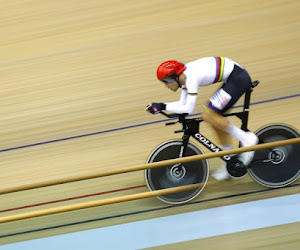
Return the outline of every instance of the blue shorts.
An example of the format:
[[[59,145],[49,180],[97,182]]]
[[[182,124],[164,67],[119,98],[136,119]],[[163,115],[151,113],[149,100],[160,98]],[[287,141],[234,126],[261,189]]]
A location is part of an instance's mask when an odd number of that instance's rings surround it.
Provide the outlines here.
[[[209,100],[207,107],[212,110],[220,114],[223,114],[233,106],[239,99],[252,85],[252,81],[247,71],[236,64],[232,72],[224,83],[221,88],[216,91]]]

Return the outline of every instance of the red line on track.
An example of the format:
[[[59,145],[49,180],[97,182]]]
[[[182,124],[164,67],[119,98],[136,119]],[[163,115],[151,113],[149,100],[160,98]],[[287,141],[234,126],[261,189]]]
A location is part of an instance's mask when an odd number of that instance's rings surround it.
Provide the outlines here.
[[[76,197],[72,197],[59,200],[52,201],[41,203],[35,204],[19,207],[2,210],[0,210],[0,213],[8,212],[13,211],[29,208],[35,207],[52,204],[62,202],[69,201],[73,200],[86,198],[96,196],[113,193],[130,190],[146,187],[146,185],[142,185],[138,186],[128,187],[126,188],[113,190],[97,193],[80,196]]]

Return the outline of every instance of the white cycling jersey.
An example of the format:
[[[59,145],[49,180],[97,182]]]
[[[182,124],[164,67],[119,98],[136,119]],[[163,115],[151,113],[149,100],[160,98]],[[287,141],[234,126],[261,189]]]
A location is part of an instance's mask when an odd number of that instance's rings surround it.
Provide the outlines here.
[[[166,110],[173,113],[186,113],[191,114],[195,107],[197,99],[198,89],[199,87],[213,84],[213,83],[226,81],[226,80],[234,69],[234,65],[237,65],[242,68],[241,66],[234,61],[228,58],[224,57],[205,57],[185,64],[186,70],[182,73],[185,75],[186,79],[185,85],[182,86],[182,90],[180,100],[176,102],[166,103]]]

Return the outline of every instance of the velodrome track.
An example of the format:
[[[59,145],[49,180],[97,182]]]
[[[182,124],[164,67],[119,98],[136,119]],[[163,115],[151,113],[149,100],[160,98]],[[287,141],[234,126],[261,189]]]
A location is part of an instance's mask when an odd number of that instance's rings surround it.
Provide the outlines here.
[[[269,123],[286,123],[300,130],[300,90],[298,66],[300,36],[297,28],[300,20],[297,14],[299,3],[292,1],[248,1],[242,5],[237,1],[200,1],[156,1],[147,2],[134,0],[129,3],[113,1],[52,1],[47,3],[34,1],[1,1],[3,11],[1,27],[3,36],[0,40],[2,87],[1,94],[1,143],[0,156],[2,172],[0,176],[1,188],[5,188],[98,172],[144,163],[151,150],[163,141],[180,137],[172,133],[178,126],[164,127],[163,117],[149,115],[144,110],[146,105],[154,101],[169,101],[178,99],[178,93],[172,93],[159,84],[155,78],[156,67],[161,61],[173,58],[185,62],[205,56],[217,55],[231,57],[247,68],[253,79],[262,82],[252,93],[249,128],[255,130]],[[299,180],[289,187],[273,190],[262,187],[248,177],[230,182],[217,182],[210,178],[206,189],[192,202],[176,207],[167,205],[154,198],[99,207],[8,223],[0,225],[0,244],[95,228],[215,207],[299,193]],[[142,171],[1,195],[0,206],[0,216],[4,216],[66,205],[147,191]],[[199,94],[199,106],[218,86],[203,88]],[[209,127],[203,123],[202,132],[209,137],[215,138]],[[212,158],[209,162],[212,171],[222,163]],[[235,108],[240,108],[240,101]]]

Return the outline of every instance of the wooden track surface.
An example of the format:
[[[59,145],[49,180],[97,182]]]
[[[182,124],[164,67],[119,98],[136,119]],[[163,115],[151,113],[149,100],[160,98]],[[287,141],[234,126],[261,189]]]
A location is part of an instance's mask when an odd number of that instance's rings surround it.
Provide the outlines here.
[[[163,141],[180,137],[172,133],[178,126],[165,127],[160,116],[152,116],[144,111],[146,105],[154,101],[170,101],[178,99],[179,93],[175,94],[161,86],[155,76],[156,67],[164,60],[177,59],[185,62],[206,56],[223,56],[230,57],[246,67],[254,80],[258,79],[262,83],[253,91],[249,128],[255,130],[268,123],[286,123],[300,130],[299,65],[299,2],[279,0],[250,0],[242,4],[238,1],[186,1],[118,1],[96,0],[11,1],[5,0],[0,2],[1,16],[0,61],[1,85],[0,98],[1,136],[0,153],[1,169],[0,182],[2,188],[55,179],[67,176],[74,176],[144,163],[151,150]],[[13,235],[0,238],[0,244],[99,227],[155,217],[299,192],[300,188],[296,185],[288,188],[268,191],[247,177],[229,182],[219,182],[209,179],[208,187],[190,205],[159,210],[167,206],[154,198],[67,213],[0,225],[0,236]],[[0,200],[0,216],[13,214],[146,191],[143,172],[126,174],[3,195]],[[214,85],[199,90],[198,106],[208,98],[218,86]],[[217,168],[222,161],[213,158],[209,161],[211,170]],[[201,131],[207,135],[214,137],[210,128],[204,124]],[[229,198],[232,194],[249,194]]]

